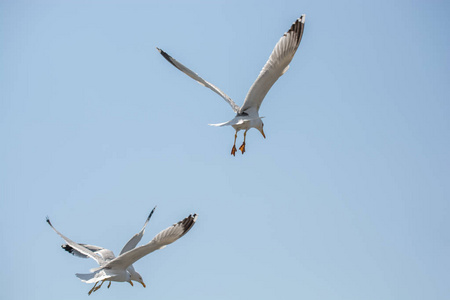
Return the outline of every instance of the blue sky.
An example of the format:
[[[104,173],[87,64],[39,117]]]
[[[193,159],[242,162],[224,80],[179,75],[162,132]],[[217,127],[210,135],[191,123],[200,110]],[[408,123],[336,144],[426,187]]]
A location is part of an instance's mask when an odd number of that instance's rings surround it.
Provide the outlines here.
[[[447,299],[450,292],[449,279],[450,105],[450,5],[445,1],[58,1],[4,1],[0,1],[0,168],[0,235],[2,246],[1,299],[81,299],[91,287],[73,276],[95,267],[95,262],[72,257],[60,249],[61,240],[44,221],[48,214],[56,228],[75,241],[104,246],[118,253],[125,243],[143,224],[152,207],[158,205],[142,242],[148,242],[156,233],[193,212],[200,214],[196,226],[179,241],[135,263],[148,288],[117,283],[90,296],[99,299],[319,299]],[[223,90],[240,105],[279,38],[301,14],[306,14],[306,24],[302,42],[288,72],[272,87],[261,108],[267,140],[254,129],[247,134],[247,153],[229,156],[235,132],[230,128],[214,128],[206,125],[231,120],[233,112],[221,98],[169,65],[154,48],[158,46]]]

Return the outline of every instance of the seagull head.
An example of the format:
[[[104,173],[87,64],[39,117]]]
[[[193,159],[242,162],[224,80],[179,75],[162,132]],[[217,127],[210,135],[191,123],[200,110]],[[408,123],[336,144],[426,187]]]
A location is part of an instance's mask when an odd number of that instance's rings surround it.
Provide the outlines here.
[[[137,272],[133,272],[131,275],[131,280],[141,283],[145,289],[146,286],[141,275]]]
[[[261,125],[257,127],[257,128],[263,136],[265,139],[266,137],[264,132],[263,130],[264,124],[261,120],[260,124]]]
[[[132,282],[132,278],[128,272],[126,272],[126,281],[132,285],[133,286],[134,286]]]

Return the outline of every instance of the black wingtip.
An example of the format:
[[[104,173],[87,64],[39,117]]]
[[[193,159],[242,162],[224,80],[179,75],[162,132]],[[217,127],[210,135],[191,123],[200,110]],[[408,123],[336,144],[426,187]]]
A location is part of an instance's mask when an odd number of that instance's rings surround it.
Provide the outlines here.
[[[193,216],[192,215],[193,219],[193,222],[196,222],[198,216],[195,212]]]
[[[192,214],[180,222],[182,224],[183,228],[183,232],[182,236],[184,235],[192,228],[196,221],[198,216],[197,214]]]
[[[298,47],[301,41],[303,33],[305,22],[305,14],[304,14],[294,22],[291,27],[284,35],[285,36],[286,36],[291,33],[292,33],[295,35],[296,39],[296,47]]]
[[[155,206],[150,213],[147,219],[147,221],[150,220],[151,217],[155,210],[157,206]]]
[[[51,222],[48,216],[46,216],[46,222],[51,226],[52,226]]]
[[[302,14],[300,18],[298,19],[301,23],[305,23],[305,20],[306,14]]]
[[[73,250],[73,248],[67,244],[63,244],[62,246],[61,244],[61,248],[62,248],[66,251],[72,254],[73,255],[74,255]]]
[[[172,57],[166,53],[166,52],[161,49],[157,48],[161,55],[167,60],[171,62]]]
[[[183,70],[178,66],[177,65],[176,60],[171,57],[171,56],[161,49],[157,48],[157,49],[164,58],[171,64],[176,68],[181,71],[185,73],[185,71]],[[191,76],[190,74],[189,76]]]

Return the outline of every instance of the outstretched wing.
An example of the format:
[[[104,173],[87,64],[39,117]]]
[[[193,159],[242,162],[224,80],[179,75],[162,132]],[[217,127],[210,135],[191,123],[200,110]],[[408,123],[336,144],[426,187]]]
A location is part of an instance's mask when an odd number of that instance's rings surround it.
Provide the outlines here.
[[[119,256],[105,265],[104,268],[120,269],[122,268],[124,269],[133,264],[138,260],[150,253],[156,250],[164,248],[167,245],[172,243],[180,238],[190,230],[195,223],[197,219],[197,214],[190,215],[181,221],[162,231],[155,236],[150,242],[145,245],[139,247],[129,251]]]
[[[274,83],[286,72],[289,67],[289,64],[293,58],[299,46],[304,29],[305,15],[303,15],[295,21],[291,27],[283,36],[276,45],[268,60],[250,89],[239,112],[242,113],[248,109],[253,107],[258,111],[264,98]]]
[[[143,227],[140,232],[134,235],[126,244],[121,251],[119,255],[123,255],[122,254],[131,250],[135,248],[142,238],[144,234],[145,230],[146,227],[153,213],[156,208],[156,205],[150,213]]]
[[[63,235],[58,231],[54,228],[48,217],[46,219],[47,222],[51,227],[59,236],[65,240],[67,244],[80,253],[87,256],[93,258],[100,265],[104,264],[105,262],[103,258],[99,255],[96,254],[90,250],[83,246],[79,244],[74,242],[68,238]]]
[[[165,59],[171,63],[171,64],[184,73],[195,80],[202,85],[210,89],[222,97],[232,108],[235,113],[239,112],[239,106],[235,104],[235,103],[231,98],[218,88],[214,85],[206,81],[195,73],[179,62],[177,61],[165,52],[162,50],[158,48],[156,48]]]

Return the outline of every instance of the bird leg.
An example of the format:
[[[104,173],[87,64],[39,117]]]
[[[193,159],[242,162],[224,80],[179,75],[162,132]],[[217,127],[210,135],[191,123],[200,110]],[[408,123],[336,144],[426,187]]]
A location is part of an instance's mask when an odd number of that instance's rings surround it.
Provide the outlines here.
[[[95,288],[98,283],[98,280],[94,285],[92,289],[88,292],[88,296],[89,295],[93,292]]]
[[[106,280],[107,279],[103,280],[102,281],[100,285],[96,287],[94,284],[94,287],[89,291],[88,295],[92,294],[91,293],[96,291],[101,288],[101,287]],[[96,284],[98,283],[97,281]]]
[[[234,144],[231,151],[231,155],[235,156],[235,154],[237,150],[235,145],[236,143],[237,135],[237,131],[236,131],[234,140]]]
[[[109,289],[111,285],[112,282],[110,281],[107,287]]]
[[[243,144],[240,146],[239,151],[240,149],[243,155],[245,151],[245,142],[247,129],[244,133],[244,139]]]

